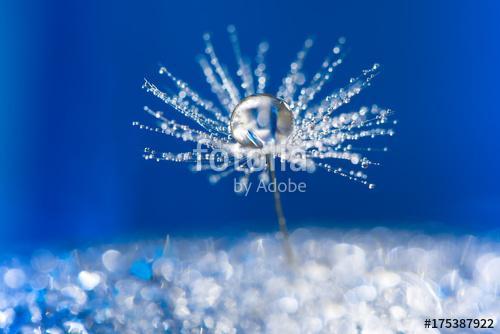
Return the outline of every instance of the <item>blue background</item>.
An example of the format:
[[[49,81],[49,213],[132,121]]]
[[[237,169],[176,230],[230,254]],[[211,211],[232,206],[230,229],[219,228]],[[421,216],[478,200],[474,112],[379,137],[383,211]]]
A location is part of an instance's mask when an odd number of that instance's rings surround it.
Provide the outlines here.
[[[296,176],[308,183],[306,194],[285,194],[283,200],[291,229],[307,225],[356,227],[380,224],[392,227],[482,233],[499,227],[500,197],[498,176],[499,120],[498,90],[500,49],[500,4],[496,1],[256,1],[248,2],[148,0],[144,1],[2,1],[0,5],[0,248],[8,251],[61,244],[69,246],[171,233],[175,235],[241,234],[250,231],[272,231],[276,229],[271,194],[257,193],[246,198],[233,195],[231,179],[213,187],[203,175],[192,174],[184,165],[145,162],[140,156],[145,145],[179,152],[184,147],[175,140],[142,132],[131,126],[133,120],[149,120],[142,111],[143,105],[161,106],[140,88],[144,77],[154,77],[161,62],[205,96],[211,96],[194,57],[203,51],[202,32],[213,32],[218,55],[235,68],[227,37],[226,25],[236,24],[244,53],[252,56],[260,39],[270,41],[269,64],[272,85],[275,89],[306,36],[314,35],[317,42],[305,67],[310,75],[339,36],[347,36],[350,53],[332,87],[340,87],[348,77],[378,61],[384,68],[372,87],[352,102],[354,106],[375,103],[397,110],[397,134],[389,143],[391,151],[378,159],[384,164],[369,171],[378,188],[373,191],[325,172]]]

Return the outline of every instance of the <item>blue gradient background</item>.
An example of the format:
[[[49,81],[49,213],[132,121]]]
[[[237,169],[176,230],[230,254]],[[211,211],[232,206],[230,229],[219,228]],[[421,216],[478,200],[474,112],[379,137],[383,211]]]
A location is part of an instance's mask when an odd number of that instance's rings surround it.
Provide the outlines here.
[[[372,191],[325,172],[296,177],[309,183],[307,194],[285,194],[284,203],[291,228],[307,225],[348,226],[358,227],[381,224],[391,227],[476,232],[495,231],[500,226],[499,153],[499,92],[500,26],[498,18],[500,4],[496,1],[259,1],[245,2],[152,0],[148,1],[1,1],[0,12],[0,249],[9,251],[62,244],[70,246],[154,235],[240,234],[247,231],[275,231],[271,194],[257,193],[245,198],[233,195],[231,180],[212,187],[204,176],[192,174],[184,165],[145,162],[141,157],[143,146],[153,146],[174,151],[184,148],[179,142],[139,131],[131,126],[132,120],[145,120],[142,105],[160,106],[140,88],[144,76],[154,77],[161,62],[206,96],[210,95],[194,57],[203,50],[201,33],[212,31],[219,56],[234,65],[225,29],[229,23],[237,25],[244,53],[254,55],[257,43],[263,38],[271,43],[269,58],[271,83],[275,88],[303,41],[311,33],[317,42],[306,67],[311,74],[339,36],[347,36],[351,52],[338,77],[344,79],[379,61],[384,69],[371,88],[354,101],[355,106],[372,103],[396,109],[399,122],[396,135],[390,143],[391,151],[380,158],[384,165],[369,172],[378,189]],[[337,87],[346,81],[335,80]]]

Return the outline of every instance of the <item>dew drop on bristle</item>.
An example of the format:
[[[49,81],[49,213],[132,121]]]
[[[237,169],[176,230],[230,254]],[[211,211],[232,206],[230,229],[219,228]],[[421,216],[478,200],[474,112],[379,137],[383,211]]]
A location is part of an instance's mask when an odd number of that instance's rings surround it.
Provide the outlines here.
[[[234,139],[243,146],[258,148],[262,148],[269,145],[277,145],[283,143],[289,137],[293,130],[293,116],[289,108],[285,102],[267,94],[260,94],[250,96],[242,100],[235,108],[231,117],[231,132]]]

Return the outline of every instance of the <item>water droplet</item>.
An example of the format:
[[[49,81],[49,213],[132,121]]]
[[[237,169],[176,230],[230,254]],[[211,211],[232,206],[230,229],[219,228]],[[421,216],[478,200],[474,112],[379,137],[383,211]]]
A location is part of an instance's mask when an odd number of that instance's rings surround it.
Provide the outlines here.
[[[369,183],[368,188],[371,190],[375,189],[375,184],[370,184]]]
[[[279,144],[285,141],[293,131],[293,115],[288,106],[285,102],[270,95],[266,94],[259,94],[250,96],[242,100],[235,108],[231,117],[231,132],[236,141],[243,146],[258,148],[262,148],[268,145]]]
[[[220,176],[216,174],[214,174],[209,176],[209,181],[211,184],[215,184],[216,183],[220,180]]]

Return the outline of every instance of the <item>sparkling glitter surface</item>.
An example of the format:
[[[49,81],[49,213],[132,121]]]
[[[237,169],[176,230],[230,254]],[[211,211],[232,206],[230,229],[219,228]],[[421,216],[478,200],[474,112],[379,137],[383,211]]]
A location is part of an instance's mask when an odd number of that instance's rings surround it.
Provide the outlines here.
[[[11,333],[312,333],[439,333],[434,329],[423,330],[424,318],[494,318],[496,328],[500,307],[498,288],[500,281],[500,244],[470,237],[430,236],[380,229],[370,231],[296,230],[290,237],[298,258],[293,268],[283,259],[280,241],[273,235],[260,235],[232,241],[208,239],[161,240],[102,246],[55,255],[47,251],[36,252],[29,261],[12,259],[0,265],[0,331]]]

